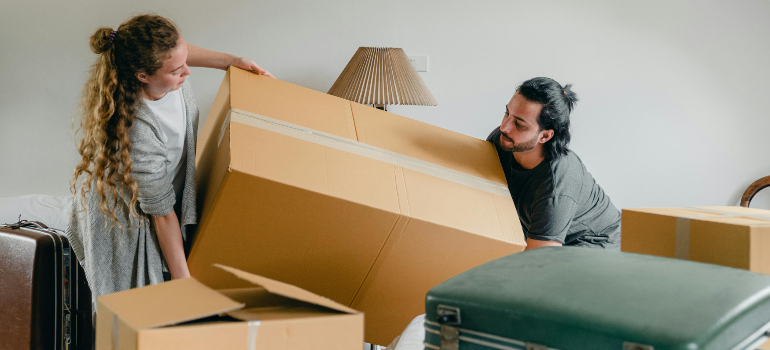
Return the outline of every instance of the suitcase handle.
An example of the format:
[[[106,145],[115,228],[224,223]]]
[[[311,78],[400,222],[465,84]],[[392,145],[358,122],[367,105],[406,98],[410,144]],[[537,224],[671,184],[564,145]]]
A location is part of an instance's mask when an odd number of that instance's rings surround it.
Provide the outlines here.
[[[37,221],[20,220],[22,219],[20,218],[19,217],[19,221],[15,223],[11,224],[4,224],[2,225],[12,229],[27,228],[32,228],[48,230],[50,228],[41,222]]]
[[[458,323],[457,316],[452,314],[453,315],[445,315],[439,316],[437,322],[441,325],[452,324],[456,324]]]

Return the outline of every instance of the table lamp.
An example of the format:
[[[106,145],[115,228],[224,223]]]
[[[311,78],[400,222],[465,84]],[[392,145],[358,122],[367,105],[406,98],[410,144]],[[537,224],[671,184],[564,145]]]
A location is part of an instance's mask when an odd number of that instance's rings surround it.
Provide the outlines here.
[[[386,110],[386,105],[437,105],[436,101],[402,49],[396,48],[360,47],[327,93],[329,94],[363,104],[371,105],[382,110]]]

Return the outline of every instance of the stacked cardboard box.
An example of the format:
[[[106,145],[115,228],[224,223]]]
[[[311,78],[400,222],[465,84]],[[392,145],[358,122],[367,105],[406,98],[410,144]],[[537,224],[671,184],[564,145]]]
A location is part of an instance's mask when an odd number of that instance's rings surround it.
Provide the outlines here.
[[[220,263],[298,286],[366,313],[365,341],[386,346],[415,316],[424,312],[424,296],[431,287],[455,275],[486,262],[524,249],[526,243],[493,145],[480,140],[281,81],[232,68],[227,73],[205,123],[198,144],[199,201],[201,217],[197,236],[188,260],[192,276],[214,288],[244,287],[227,279],[212,263]]]
[[[724,207],[656,208],[646,208],[624,209],[622,213],[621,251],[683,259],[738,268],[766,274],[770,274],[770,211],[766,210],[729,206]],[[766,342],[760,349],[770,349],[770,342]]]
[[[363,315],[354,310],[296,287],[224,266],[219,266],[223,271],[243,279],[249,288],[215,291],[192,278],[180,279],[156,285],[101,296],[98,300],[98,308],[96,346],[97,350],[188,349],[241,349],[245,350],[294,349],[359,350],[363,341]]]
[[[621,250],[629,252],[684,259],[750,270],[756,272],[770,274],[770,211],[740,207],[693,207],[691,208],[650,208],[624,209],[622,213],[622,235]]]

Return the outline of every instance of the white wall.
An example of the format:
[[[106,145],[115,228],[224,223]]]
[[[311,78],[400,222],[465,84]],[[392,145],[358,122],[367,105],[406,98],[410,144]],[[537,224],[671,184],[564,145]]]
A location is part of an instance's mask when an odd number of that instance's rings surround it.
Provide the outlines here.
[[[115,2],[84,0],[61,2],[4,0],[0,18],[0,198],[32,193],[67,195],[68,181],[78,157],[72,137],[71,118],[89,67],[95,57],[88,48],[88,38],[99,26],[117,26],[136,12],[155,11],[176,21],[188,43],[252,58],[281,79],[326,92],[359,46],[400,46],[409,54],[427,54],[431,70],[420,74],[439,102],[437,107],[393,106],[390,111],[483,139],[501,120],[503,109],[518,84],[531,77],[546,76],[573,85],[581,100],[572,116],[573,147],[619,208],[646,206],[734,205],[747,185],[770,172],[767,138],[770,128],[770,2],[763,0],[719,1],[511,1],[392,0],[388,1],[276,1],[129,1]],[[224,72],[194,68],[191,79],[204,120]],[[770,209],[770,193],[759,193],[753,205]]]

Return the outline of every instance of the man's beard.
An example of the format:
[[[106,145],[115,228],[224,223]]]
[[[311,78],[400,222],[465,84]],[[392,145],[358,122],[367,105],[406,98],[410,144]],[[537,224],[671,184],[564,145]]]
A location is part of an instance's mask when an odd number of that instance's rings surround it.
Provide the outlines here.
[[[499,145],[502,149],[509,152],[521,152],[528,151],[534,148],[537,144],[539,134],[534,136],[532,139],[523,143],[516,143],[512,139],[508,138],[505,134],[501,132]],[[502,144],[504,139],[509,141],[514,142],[513,147],[508,148]]]

